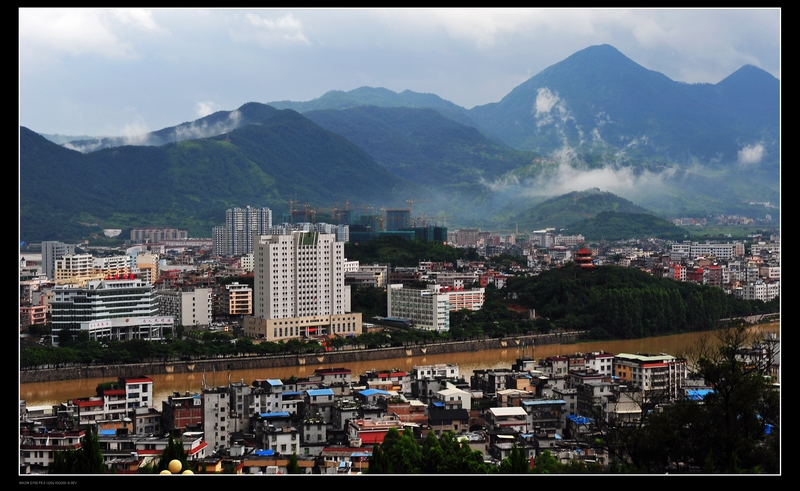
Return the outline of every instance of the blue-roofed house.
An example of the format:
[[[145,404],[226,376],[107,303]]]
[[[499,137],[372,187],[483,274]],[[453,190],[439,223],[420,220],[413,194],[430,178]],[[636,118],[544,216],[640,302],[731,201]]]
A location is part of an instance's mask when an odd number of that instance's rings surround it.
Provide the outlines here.
[[[380,399],[388,399],[392,398],[393,394],[387,391],[376,389],[365,389],[367,390],[362,390],[355,394],[355,400],[360,401],[364,404],[372,405],[376,405]]]
[[[330,389],[310,389],[305,391],[304,404],[304,418],[312,418],[318,415],[322,417],[326,423],[332,423],[332,408],[336,404],[334,392]]]

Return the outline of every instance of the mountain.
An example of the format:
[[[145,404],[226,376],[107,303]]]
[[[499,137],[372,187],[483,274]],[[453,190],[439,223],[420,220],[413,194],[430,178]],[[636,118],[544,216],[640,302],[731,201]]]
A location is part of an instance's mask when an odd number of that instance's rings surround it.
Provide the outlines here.
[[[475,107],[469,112],[475,122],[513,147],[549,154],[566,144],[580,151],[660,159],[683,163],[693,161],[730,163],[737,161],[739,151],[747,145],[763,144],[767,161],[779,160],[779,81],[756,67],[746,66],[717,84],[688,84],[674,81],[662,74],[640,66],[609,45],[589,47],[546,69],[515,88],[499,102]]]
[[[20,129],[20,173],[21,239],[28,241],[64,237],[83,237],[102,228],[129,228],[135,226],[169,226],[188,228],[191,236],[208,236],[213,226],[224,222],[225,209],[235,206],[267,206],[283,210],[289,199],[315,207],[326,207],[335,202],[353,198],[384,203],[388,206],[400,206],[406,196],[420,194],[416,185],[392,175],[351,142],[318,126],[294,111],[247,105],[242,108],[242,118],[262,117],[262,123],[249,124],[215,137],[177,142],[161,146],[125,146],[100,150],[85,154],[59,147],[24,127]]]
[[[347,92],[334,90],[326,93],[316,99],[305,102],[279,101],[267,103],[271,106],[280,109],[292,109],[302,113],[329,109],[340,110],[363,106],[374,106],[386,108],[415,108],[432,109],[445,117],[469,126],[475,126],[466,109],[443,99],[436,94],[419,93],[408,90],[398,93],[385,88],[361,87]]]
[[[31,133],[21,132],[21,174],[34,180],[22,180],[23,230],[45,234],[85,232],[83,224],[111,223],[114,209],[119,211],[114,227],[182,221],[198,233],[219,220],[226,207],[247,205],[284,207],[288,199],[328,206],[334,201],[354,200],[380,206],[404,206],[406,198],[422,203],[414,211],[447,220],[451,226],[520,227],[564,226],[607,209],[536,210],[533,205],[561,190],[615,184],[621,195],[664,216],[698,216],[714,213],[777,218],[779,208],[748,204],[780,201],[779,81],[759,68],[747,65],[716,84],[684,84],[637,64],[609,45],[587,48],[546,69],[514,89],[499,102],[467,110],[432,94],[363,87],[348,92],[331,91],[309,102],[248,103],[233,111],[224,111],[133,138],[108,138],[74,141],[63,145],[86,154],[46,146]],[[70,198],[57,206],[43,204],[54,196]],[[147,209],[151,216],[134,218],[135,212]],[[119,195],[138,206],[120,204]]]
[[[643,213],[631,213],[607,211],[599,212],[595,217],[582,220],[568,227],[568,233],[573,234],[581,234],[588,240],[625,240],[639,238],[657,237],[662,239],[685,240],[689,238],[689,233],[685,230],[676,226],[670,222],[652,215]]]
[[[517,215],[513,220],[517,222],[521,229],[534,229],[550,227],[563,228],[587,218],[592,218],[603,212],[609,211],[621,213],[650,213],[650,211],[612,193],[599,190],[598,187],[579,192],[572,192],[548,199]]]
[[[474,184],[483,179],[493,179],[500,175],[531,163],[532,159],[539,157],[535,153],[517,151],[498,141],[490,139],[471,126],[463,125],[443,116],[434,110],[403,107],[391,107],[359,106],[340,110],[327,109],[307,112],[303,115],[326,129],[345,137],[365,151],[377,162],[396,175],[424,185],[444,186],[465,183]]]
[[[193,139],[211,137],[225,134],[238,128],[251,124],[265,124],[280,113],[277,109],[257,102],[249,102],[232,111],[218,111],[210,115],[195,120],[141,135],[130,137],[106,137],[94,139],[77,140],[64,143],[64,147],[83,152],[91,152],[106,148],[110,148],[129,145],[142,146],[159,146],[171,143]]]

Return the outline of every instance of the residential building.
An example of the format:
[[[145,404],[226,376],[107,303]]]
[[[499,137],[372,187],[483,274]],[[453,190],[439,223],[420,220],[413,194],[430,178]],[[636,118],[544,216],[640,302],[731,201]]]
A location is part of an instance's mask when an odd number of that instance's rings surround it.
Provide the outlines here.
[[[203,327],[210,325],[212,321],[212,290],[209,288],[200,288],[189,291],[163,290],[158,294],[161,315],[172,316],[176,325]]]
[[[142,277],[149,283],[152,284],[159,278],[160,273],[159,258],[159,254],[155,253],[138,253],[135,259],[136,267],[133,272]]]
[[[404,319],[411,321],[414,327],[420,329],[439,331],[449,331],[449,314],[450,310],[449,295],[441,292],[441,288],[437,285],[429,285],[424,289],[407,288],[402,284],[390,284],[387,290],[388,317]]]
[[[130,239],[132,243],[162,242],[166,240],[184,240],[188,239],[188,234],[187,230],[181,230],[173,228],[165,228],[148,227],[144,228],[132,228],[130,234]]]
[[[162,401],[162,421],[161,426],[166,431],[181,434],[189,427],[197,426],[203,422],[203,412],[202,399],[200,395],[187,393],[182,395],[176,392],[168,397],[167,401]]]
[[[55,268],[54,279],[61,284],[71,281],[89,277],[94,275],[94,269],[93,256],[90,254],[70,254],[63,256],[55,261]],[[128,268],[124,272],[125,274],[129,273],[129,262],[127,262],[123,266]],[[102,279],[102,272],[97,279]]]
[[[45,431],[37,432],[26,428],[21,430],[20,457],[20,465],[29,465],[33,468],[37,468],[45,470],[52,464],[56,452],[71,450],[77,450],[81,448],[83,439],[85,435],[85,430],[61,431]]]
[[[295,231],[287,235],[261,235],[255,248],[254,291],[254,317],[244,318],[245,335],[255,339],[276,340],[296,338],[308,338],[333,335],[344,336],[356,336],[362,333],[361,313],[349,313],[349,288],[344,286],[344,244],[335,240],[335,236],[314,231]]]
[[[212,453],[229,446],[230,442],[229,413],[229,401],[230,399],[228,387],[220,387],[213,389],[204,389],[202,396],[203,420],[203,428],[205,440],[211,448]]]
[[[227,316],[237,316],[252,315],[253,311],[252,304],[253,290],[247,285],[235,282],[231,284],[225,285],[222,291],[221,308],[223,314]]]
[[[619,377],[620,383],[634,386],[638,391],[643,392],[644,402],[655,400],[674,401],[680,397],[686,377],[687,370],[686,361],[667,354],[631,354],[621,353],[616,355],[614,362],[614,376]]]
[[[745,300],[761,300],[767,302],[780,295],[780,282],[778,281],[767,283],[761,280],[755,281],[757,282],[742,285],[741,289],[742,293],[742,298]]]
[[[55,279],[56,261],[66,255],[75,254],[75,245],[66,244],[56,241],[42,241],[42,270],[48,279]]]
[[[226,225],[221,227],[214,227],[213,234],[213,249],[215,253],[224,256],[240,256],[254,252],[255,237],[267,233],[272,227],[272,211],[268,208],[252,208],[248,206],[244,208],[235,208],[226,210]]]

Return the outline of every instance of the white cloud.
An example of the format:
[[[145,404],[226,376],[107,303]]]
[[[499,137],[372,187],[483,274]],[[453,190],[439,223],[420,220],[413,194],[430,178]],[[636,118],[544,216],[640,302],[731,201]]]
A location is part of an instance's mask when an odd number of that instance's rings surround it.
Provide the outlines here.
[[[671,168],[659,173],[648,171],[636,173],[632,167],[615,168],[608,166],[597,169],[586,169],[581,166],[575,149],[565,146],[552,154],[554,165],[536,177],[521,179],[514,175],[506,176],[493,182],[482,182],[490,189],[496,193],[509,197],[519,196],[532,197],[555,196],[575,191],[581,191],[594,187],[623,196],[635,193],[657,193],[661,191],[665,179],[672,177],[675,171]]]
[[[239,127],[241,120],[241,114],[238,110],[234,110],[229,114],[227,118],[219,122],[210,125],[205,121],[199,124],[195,121],[188,124],[180,125],[175,128],[175,139],[179,141],[190,139],[205,138],[214,136],[229,132]]]
[[[110,10],[90,9],[21,9],[19,15],[19,35],[21,52],[28,56],[38,56],[51,57],[58,54],[69,54],[75,56],[86,54],[99,55],[108,59],[135,58],[139,56],[132,42],[121,38],[123,27],[132,27],[137,31],[164,31],[155,23],[151,12],[139,9]]]
[[[198,116],[202,118],[211,114],[218,110],[218,105],[211,101],[201,101],[196,104],[196,112]]]
[[[127,145],[141,145],[145,143],[147,138],[147,134],[149,130],[147,126],[141,118],[137,118],[135,121],[125,125],[122,131],[122,137]]]
[[[765,149],[761,143],[757,143],[759,144],[745,146],[743,149],[738,152],[738,160],[741,165],[751,165],[760,163],[765,153]]]
[[[127,25],[131,25],[140,29],[148,31],[155,31],[162,30],[156,23],[150,11],[142,9],[115,9],[110,11],[114,18],[120,22]]]
[[[303,24],[290,13],[276,19],[265,17],[252,13],[246,13],[246,22],[242,27],[241,31],[231,31],[231,37],[236,41],[246,41],[255,40],[264,45],[268,45],[285,42],[310,45],[311,43],[303,31]]]
[[[543,117],[545,114],[550,112],[560,100],[559,95],[554,94],[547,88],[540,88],[537,92],[537,97],[534,104],[535,114],[538,117]]]

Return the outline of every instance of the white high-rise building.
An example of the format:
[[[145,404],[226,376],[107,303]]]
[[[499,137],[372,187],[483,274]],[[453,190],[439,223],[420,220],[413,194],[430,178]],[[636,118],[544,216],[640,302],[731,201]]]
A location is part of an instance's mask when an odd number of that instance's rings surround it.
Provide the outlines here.
[[[41,246],[42,250],[42,271],[48,279],[54,279],[56,267],[56,260],[61,258],[66,255],[75,254],[75,245],[71,245],[56,241],[43,241]]]
[[[164,329],[170,329],[174,326],[173,316],[158,316],[158,300],[153,286],[139,279],[124,278],[111,280],[94,280],[87,282],[85,287],[57,287],[53,289],[54,298],[51,302],[52,312],[52,329],[55,339],[62,329],[87,331],[91,340],[123,340],[138,339],[161,340]]]
[[[226,211],[226,226],[213,228],[213,249],[216,254],[228,256],[240,256],[253,252],[254,238],[266,233],[272,228],[272,211],[268,208],[253,208],[249,206],[245,208],[234,208]]]
[[[344,285],[344,243],[336,241],[335,235],[309,231],[295,231],[285,235],[264,235],[259,237],[254,251],[254,318],[245,318],[245,334],[253,338],[270,340],[328,335],[356,335],[361,333],[361,315],[347,313],[349,289]]]
[[[261,236],[255,250],[254,284],[255,288],[254,316],[269,319],[338,314],[344,313],[344,244],[336,241],[334,235],[315,232],[295,232],[289,235],[271,235]]]

